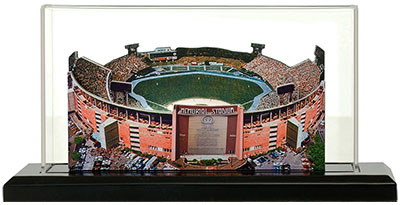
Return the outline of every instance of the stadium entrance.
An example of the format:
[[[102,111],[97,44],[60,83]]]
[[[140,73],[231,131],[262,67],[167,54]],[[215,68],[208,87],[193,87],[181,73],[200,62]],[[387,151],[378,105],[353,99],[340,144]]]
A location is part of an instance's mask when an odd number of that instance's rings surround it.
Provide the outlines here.
[[[225,158],[229,156],[234,156],[240,159],[242,158],[243,109],[239,106],[235,105],[223,106],[202,106],[180,105],[174,105],[173,118],[174,124],[173,128],[172,151],[172,159],[175,160],[183,156],[187,158],[196,158],[200,159],[209,158]]]

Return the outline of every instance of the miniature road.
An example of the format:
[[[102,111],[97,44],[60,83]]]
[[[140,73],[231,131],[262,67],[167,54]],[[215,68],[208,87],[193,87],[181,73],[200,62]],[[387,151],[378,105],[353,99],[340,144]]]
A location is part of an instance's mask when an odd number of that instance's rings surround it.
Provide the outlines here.
[[[94,162],[94,155],[93,157],[90,153],[90,151],[85,152],[87,153],[83,166],[83,168],[81,169],[86,170],[92,170]]]

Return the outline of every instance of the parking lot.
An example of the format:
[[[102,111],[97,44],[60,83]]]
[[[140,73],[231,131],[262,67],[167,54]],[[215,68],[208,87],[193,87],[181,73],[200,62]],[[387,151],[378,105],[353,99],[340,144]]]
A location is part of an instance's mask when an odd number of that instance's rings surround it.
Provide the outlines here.
[[[285,151],[277,152],[274,154],[272,153],[264,155],[265,161],[259,159],[256,165],[255,169],[258,170],[274,170],[281,169],[281,166],[286,165],[290,165],[290,170],[303,170],[307,169],[302,165],[307,163],[303,162],[304,161],[308,160],[304,157],[304,153],[303,152],[297,153],[293,151],[289,150]],[[260,161],[264,161],[262,162],[260,164]]]

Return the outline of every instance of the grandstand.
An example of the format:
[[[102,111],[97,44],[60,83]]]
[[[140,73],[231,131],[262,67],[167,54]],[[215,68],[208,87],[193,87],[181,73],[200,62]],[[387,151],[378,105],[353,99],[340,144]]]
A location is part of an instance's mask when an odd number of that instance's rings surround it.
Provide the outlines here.
[[[166,100],[160,101],[161,96],[174,96],[176,92],[172,89],[165,90],[158,99],[153,97],[148,98],[148,103],[153,106],[144,106],[140,99],[136,99],[130,95],[129,99],[122,100],[122,98],[114,95],[119,95],[109,91],[109,88],[111,80],[132,82],[138,79],[163,75],[172,75],[178,72],[201,71],[220,73],[224,74],[229,73],[236,76],[257,78],[261,79],[272,88],[272,92],[276,92],[277,88],[282,85],[291,84],[295,85],[293,92],[280,95],[269,93],[259,97],[256,109],[267,109],[286,104],[294,100],[297,100],[307,95],[319,85],[323,71],[323,67],[316,65],[321,63],[323,52],[322,48],[316,47],[316,63],[308,59],[296,65],[291,67],[275,59],[265,56],[258,52],[248,53],[231,51],[224,49],[207,47],[197,48],[178,48],[174,50],[169,47],[160,47],[154,51],[141,53],[136,51],[138,44],[131,44],[136,46],[134,55],[126,55],[115,59],[103,66],[84,57],[78,58],[76,51],[69,58],[70,70],[73,70],[76,80],[85,89],[93,94],[105,99],[125,105],[130,104],[137,108],[145,108],[159,109],[165,111],[170,100]],[[166,65],[163,63],[153,63],[153,67],[149,67],[144,61],[146,54],[153,54],[172,53],[176,53],[178,59],[170,62]],[[244,87],[239,89],[236,85],[231,91],[224,87],[219,90],[222,96],[224,92],[229,92],[238,96],[253,95],[255,91]],[[192,94],[179,94],[172,100],[181,100],[178,98],[206,97],[210,96],[219,100],[226,101],[226,99],[217,98],[217,92],[208,87],[207,93],[214,92],[214,95],[202,94],[195,96]],[[141,83],[138,88],[134,88],[138,94],[145,97],[149,94],[148,90],[159,89],[160,86],[156,87],[151,86],[148,88],[142,85],[147,83]],[[237,104],[241,104],[247,108],[252,105],[250,97],[245,97],[246,101],[228,99],[228,101]],[[202,87],[206,87],[204,83],[196,84],[197,90]],[[263,44],[252,44],[260,47],[264,48]],[[187,80],[183,80],[187,85],[191,85]],[[176,76],[169,79],[175,81]],[[186,86],[182,89],[191,88]],[[218,87],[219,83],[214,84]]]
[[[310,60],[308,59],[290,68],[288,71],[293,78],[293,82],[298,90],[299,90],[300,97],[304,96],[308,94],[313,90],[319,86],[320,80],[320,76],[321,72],[319,67]]]
[[[121,81],[125,81],[130,78],[133,74],[147,67],[149,67],[143,62],[142,62],[140,58],[134,55],[127,55],[113,60],[105,65],[105,67],[109,68],[112,72],[112,79],[114,80]]]
[[[284,84],[288,83],[293,82],[292,76],[287,72],[289,67],[285,64],[269,57],[263,56],[259,56],[255,58],[245,66],[246,69],[253,72],[258,73],[264,80],[268,82],[272,85],[274,89],[278,86]]]
[[[240,52],[232,51],[225,49],[209,47],[194,48],[190,48],[178,47],[176,50],[177,55],[178,59],[189,56],[201,56],[216,57],[220,58],[220,57],[240,60],[246,62],[250,62],[253,58],[257,56],[257,54],[253,53]]]
[[[93,94],[105,99],[111,100],[110,99],[108,88],[108,85],[111,81],[110,76],[111,70],[85,57],[81,57],[76,62],[76,67],[73,72],[75,78],[78,83],[85,89]]]
[[[191,64],[191,62],[207,62],[205,61],[212,62],[222,63],[226,66],[228,66],[236,68],[241,68],[246,64],[243,60],[230,58],[221,57],[209,56],[186,56],[179,58],[176,62],[176,64],[183,64],[183,65],[187,64]]]
[[[280,99],[281,103],[278,104],[286,104],[293,100],[299,99],[307,95],[313,90],[318,87],[321,79],[320,78],[322,72],[319,66],[315,63],[308,59],[294,66],[290,67],[285,64],[281,62],[265,56],[258,56],[244,67],[248,70],[254,72],[260,75],[263,79],[271,84],[274,89],[277,89],[280,85],[295,84],[293,96],[287,96],[290,94],[286,94]],[[264,105],[259,105],[259,109],[266,108],[270,108],[273,103],[271,103],[271,96],[265,96],[262,101],[268,104]]]

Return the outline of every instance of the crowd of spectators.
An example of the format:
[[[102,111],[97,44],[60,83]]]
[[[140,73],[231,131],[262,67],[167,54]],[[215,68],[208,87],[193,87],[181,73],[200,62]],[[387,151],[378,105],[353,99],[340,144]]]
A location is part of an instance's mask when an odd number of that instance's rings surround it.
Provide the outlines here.
[[[257,108],[258,110],[274,108],[280,105],[284,105],[304,97],[319,86],[320,76],[321,71],[319,67],[309,59],[302,62],[292,67],[290,67],[283,63],[274,59],[260,55],[244,66],[246,70],[254,72],[258,74],[275,89],[280,85],[291,83],[295,83],[295,89],[293,93],[287,93],[280,96],[274,91],[261,98],[260,102]],[[126,81],[134,73],[147,67],[147,65],[138,57],[134,55],[126,55],[112,61],[103,66],[84,57],[77,59],[75,64],[74,77],[81,86],[88,91],[104,99],[108,99],[107,84],[107,76],[110,75],[108,81],[114,80],[121,81]],[[126,99],[126,94],[117,92],[115,97],[114,93],[110,93],[111,97],[115,103],[126,105],[132,107],[142,108],[141,104],[136,100],[129,97]]]
[[[133,73],[134,73],[147,67],[147,65],[138,57],[134,55],[126,55],[119,58],[113,60],[104,66],[112,70],[112,79],[114,80],[121,81],[125,81],[131,77]]]
[[[314,90],[319,86],[321,70],[315,63],[308,59],[292,67],[290,67],[281,62],[265,56],[260,55],[247,64],[246,64],[245,68],[250,71],[254,72],[258,74],[275,89],[280,85],[291,83],[295,83],[295,89],[293,93],[288,93],[278,96],[274,91],[260,99],[258,107],[259,110],[272,108],[280,105],[284,105],[300,99],[304,97]]]
[[[110,72],[110,70],[104,67],[83,57],[78,59],[76,63],[76,67],[73,72],[75,78],[80,85],[85,89],[93,94],[105,99],[108,99],[107,90],[107,76]]]
[[[273,91],[261,98],[259,104],[257,108],[259,110],[267,109],[279,106],[279,97],[276,92]]]
[[[174,63],[177,64],[189,64],[193,62],[207,62],[205,61],[212,62],[223,63],[223,65],[232,67],[236,68],[240,68],[244,66],[245,64],[245,62],[241,60],[236,59],[219,57],[205,56],[186,56],[179,59]]]
[[[294,83],[296,87],[299,91],[300,98],[305,96],[307,95],[312,91],[316,89],[319,85],[321,72],[319,67],[310,60],[308,59],[304,61],[290,68],[289,68],[288,72],[292,75],[294,79]]]
[[[112,94],[116,96],[113,96],[114,102],[118,104],[126,105],[127,104],[126,101],[127,103],[126,98],[126,94],[122,92],[113,92],[114,93]]]
[[[128,106],[131,107],[139,108],[143,108],[143,107],[140,102],[135,99],[131,97],[128,97]]]
[[[268,112],[256,115],[253,114],[253,118],[252,122],[246,122],[243,127],[245,129],[252,129],[261,127],[263,123],[264,124],[275,120],[281,119],[279,120],[285,120],[292,117],[296,117],[299,113],[300,110],[302,114],[303,113],[302,109],[308,106],[308,108],[307,109],[311,107],[317,103],[317,99],[316,97],[320,98],[323,97],[323,92],[324,92],[322,87],[318,87],[320,88],[314,92],[307,97],[302,99],[302,100],[295,103],[286,107],[278,108]],[[245,133],[250,133],[249,131],[245,131]],[[273,96],[277,94],[274,94],[270,96]]]
[[[123,105],[130,107],[138,108],[142,108],[144,107],[140,104],[141,103],[134,98],[130,97],[129,98],[129,94],[122,92],[111,92],[111,95],[115,103]]]
[[[124,92],[110,91],[110,96],[113,102],[119,104],[127,106],[127,93]]]
[[[247,64],[246,63],[245,69],[256,73],[260,75],[264,80],[268,82],[272,85],[274,89],[278,86],[284,84],[289,83],[293,81],[293,79],[289,73],[288,72],[289,67],[285,64],[281,62],[271,58],[264,56],[260,55]]]

